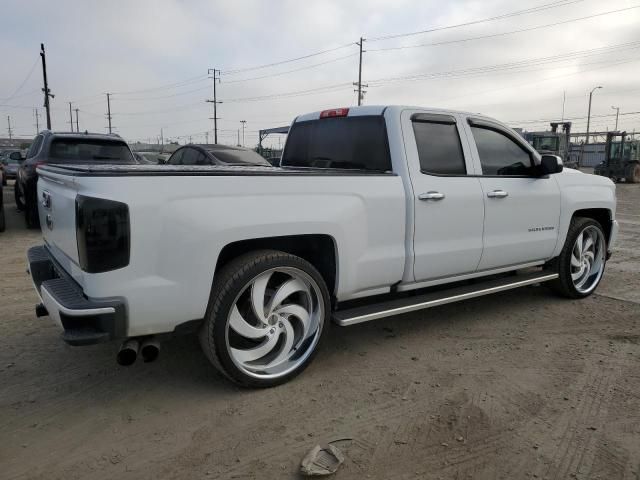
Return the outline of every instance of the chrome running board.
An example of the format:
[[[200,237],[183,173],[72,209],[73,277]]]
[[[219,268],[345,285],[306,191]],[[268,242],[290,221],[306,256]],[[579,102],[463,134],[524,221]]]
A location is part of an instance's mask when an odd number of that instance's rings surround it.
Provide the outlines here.
[[[558,273],[540,272],[531,273],[490,280],[484,282],[447,289],[399,299],[394,299],[379,303],[335,311],[333,315],[334,321],[341,326],[347,326],[394,315],[398,315],[424,309],[500,292],[528,285],[549,281],[558,278]]]

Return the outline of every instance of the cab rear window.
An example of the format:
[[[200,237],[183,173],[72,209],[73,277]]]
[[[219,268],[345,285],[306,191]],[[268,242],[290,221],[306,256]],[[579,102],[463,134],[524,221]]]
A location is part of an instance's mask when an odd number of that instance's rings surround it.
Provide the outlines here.
[[[353,117],[345,117],[323,118],[318,120],[295,122],[290,130],[281,162],[281,166],[363,170],[384,172],[392,170],[386,132],[385,122],[383,116],[357,116]]]
[[[49,154],[50,160],[63,162],[68,161],[72,162],[76,161],[104,163],[123,163],[132,164],[136,163],[127,145],[122,142],[95,140],[56,139],[52,141]]]

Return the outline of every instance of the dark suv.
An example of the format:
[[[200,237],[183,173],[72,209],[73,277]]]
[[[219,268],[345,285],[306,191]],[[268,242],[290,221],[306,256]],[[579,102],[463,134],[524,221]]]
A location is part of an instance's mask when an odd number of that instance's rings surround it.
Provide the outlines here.
[[[85,164],[89,163],[104,164],[137,164],[128,145],[120,136],[112,134],[84,133],[64,133],[45,130],[36,136],[18,172],[15,185],[15,198],[18,209],[24,209],[27,227],[32,228],[39,227],[37,192],[37,167],[44,164]]]

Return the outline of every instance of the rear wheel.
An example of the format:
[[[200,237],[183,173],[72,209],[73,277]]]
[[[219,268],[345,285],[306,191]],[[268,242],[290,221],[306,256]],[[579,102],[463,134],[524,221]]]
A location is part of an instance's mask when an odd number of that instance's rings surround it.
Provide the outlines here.
[[[593,293],[598,285],[604,272],[606,261],[606,241],[602,227],[597,221],[589,218],[576,217],[572,220],[563,249],[556,261],[559,278],[551,283],[552,288],[564,296],[571,298],[583,298]]]
[[[40,224],[39,219],[38,206],[36,200],[31,198],[27,198],[26,203],[24,207],[25,215],[25,219],[27,228],[32,229],[39,228]]]
[[[14,184],[14,197],[16,205],[18,209],[19,210],[23,210],[25,206],[24,199],[22,195],[22,193],[19,182],[16,180]]]
[[[0,187],[0,232],[4,232],[6,227],[6,223],[5,216],[3,201],[2,194],[2,190]]]
[[[304,370],[313,358],[329,324],[330,312],[329,294],[325,282],[319,273],[310,263],[299,257],[278,251],[264,250],[246,254],[232,261],[216,274],[204,323],[200,333],[201,346],[206,355],[217,369],[234,382],[243,386],[258,387],[270,387],[286,382]]]
[[[627,183],[640,183],[640,163],[634,163],[627,166],[626,179]]]

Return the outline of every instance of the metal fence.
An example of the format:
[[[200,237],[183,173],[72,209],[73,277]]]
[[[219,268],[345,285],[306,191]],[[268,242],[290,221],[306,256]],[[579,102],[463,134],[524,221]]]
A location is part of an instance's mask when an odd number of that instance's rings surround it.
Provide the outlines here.
[[[605,159],[605,143],[592,143],[587,145],[575,144],[571,144],[570,153],[571,160],[579,160],[579,164],[584,167],[594,167]]]

